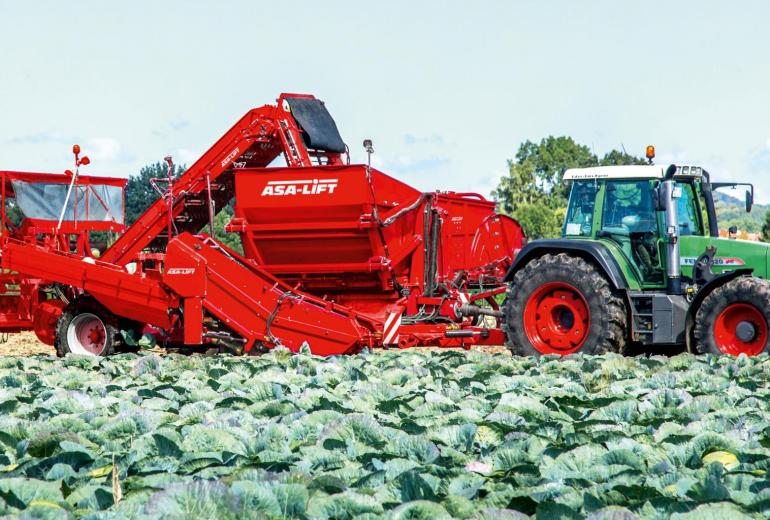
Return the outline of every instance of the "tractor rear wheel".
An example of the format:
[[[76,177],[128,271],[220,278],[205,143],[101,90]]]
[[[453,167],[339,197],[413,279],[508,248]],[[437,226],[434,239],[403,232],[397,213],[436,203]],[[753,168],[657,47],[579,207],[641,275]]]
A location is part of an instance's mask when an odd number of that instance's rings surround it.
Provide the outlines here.
[[[504,310],[504,327],[508,341],[508,346],[514,355],[530,355],[553,354],[566,355],[575,353],[596,354],[624,351],[626,338],[626,310],[622,299],[614,293],[605,277],[592,265],[581,258],[560,254],[552,255],[548,254],[531,261],[516,274],[508,289]]]
[[[694,332],[696,350],[700,353],[739,355],[744,354],[751,356],[770,351],[770,281],[752,277],[741,277],[730,281],[715,289],[705,298],[697,311]]]
[[[58,357],[63,357],[68,354],[75,354],[91,356],[107,356],[113,353],[117,342],[118,330],[114,323],[114,319],[95,302],[90,300],[85,300],[69,304],[63,311],[57,323],[55,338],[55,346]]]

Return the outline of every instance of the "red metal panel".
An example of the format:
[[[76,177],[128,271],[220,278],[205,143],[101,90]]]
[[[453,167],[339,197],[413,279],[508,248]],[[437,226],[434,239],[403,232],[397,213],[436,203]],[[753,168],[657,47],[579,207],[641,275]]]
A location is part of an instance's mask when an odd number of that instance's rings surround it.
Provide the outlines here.
[[[184,301],[184,344],[197,345],[203,343],[203,313],[202,298],[186,298]]]
[[[237,196],[233,229],[241,232],[245,250],[268,271],[288,282],[314,294],[324,295],[357,309],[359,300],[369,308],[372,296],[379,295],[382,307],[380,314],[399,297],[396,284],[419,293],[423,292],[426,260],[426,217],[437,214],[441,227],[437,248],[438,263],[434,283],[449,283],[461,272],[471,281],[477,281],[482,274],[493,285],[510,263],[515,248],[520,248],[523,236],[520,227],[511,219],[494,215],[495,204],[475,193],[442,193],[420,194],[417,190],[374,169],[368,174],[366,165],[337,167],[243,169],[237,173],[235,184]],[[396,220],[390,222],[388,217],[397,216]]]
[[[383,219],[398,209],[411,203],[421,195],[418,191],[376,170],[372,170],[373,185],[376,191],[376,199],[367,180],[366,166],[354,165],[294,169],[280,168],[247,169],[239,171],[236,177],[236,216],[243,234],[244,248],[270,272],[282,275],[290,283],[302,282],[304,287],[333,288],[332,292],[358,290],[365,286],[367,290],[385,294],[385,299],[393,299],[393,273],[408,277],[409,265],[407,255],[389,256],[388,247],[399,253],[414,251],[414,231],[415,215],[409,215],[381,233],[373,215],[375,208]],[[394,265],[394,258],[400,265]]]
[[[197,272],[205,269],[206,291],[202,304],[205,309],[247,340],[247,351],[258,341],[269,347],[283,345],[296,352],[307,341],[313,352],[320,355],[342,354],[356,352],[370,343],[368,330],[352,316],[327,302],[296,292],[257,267],[248,264],[247,260],[223,248],[211,239],[203,240],[188,234],[181,234],[168,245],[164,282],[175,291],[190,293],[189,285],[197,274],[187,271],[190,257],[195,260]]]
[[[168,309],[177,305],[177,299],[166,292],[158,282],[147,277],[131,274],[119,267],[90,259],[85,260],[77,256],[47,249],[30,244],[9,240],[6,244],[2,256],[2,267],[32,276],[39,276],[50,282],[55,282],[85,290],[114,314],[158,326],[169,327]]]

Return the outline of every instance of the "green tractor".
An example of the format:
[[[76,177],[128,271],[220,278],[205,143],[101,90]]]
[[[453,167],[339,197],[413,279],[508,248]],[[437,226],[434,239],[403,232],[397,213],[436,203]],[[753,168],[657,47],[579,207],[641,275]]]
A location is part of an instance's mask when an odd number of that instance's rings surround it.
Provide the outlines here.
[[[516,355],[629,352],[660,347],[669,353],[685,349],[695,353],[756,355],[770,350],[770,283],[767,279],[770,268],[769,244],[719,237],[713,191],[721,187],[746,187],[745,208],[750,212],[753,202],[753,185],[736,183],[712,183],[708,173],[700,167],[644,165],[597,167],[566,170],[564,179],[573,183],[561,239],[532,241],[520,251],[506,278],[509,284],[504,310],[504,325],[510,350]]]

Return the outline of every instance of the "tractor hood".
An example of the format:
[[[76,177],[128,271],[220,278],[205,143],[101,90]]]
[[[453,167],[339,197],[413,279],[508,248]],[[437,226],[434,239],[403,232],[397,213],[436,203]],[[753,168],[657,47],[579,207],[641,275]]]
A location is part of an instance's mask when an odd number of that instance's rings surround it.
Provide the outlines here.
[[[711,243],[716,249],[714,272],[718,273],[743,268],[752,268],[754,275],[766,279],[770,270],[770,244],[759,242],[719,238],[719,239],[691,236],[681,236],[681,262],[683,272],[688,276],[692,276],[692,268],[699,256],[704,253]]]

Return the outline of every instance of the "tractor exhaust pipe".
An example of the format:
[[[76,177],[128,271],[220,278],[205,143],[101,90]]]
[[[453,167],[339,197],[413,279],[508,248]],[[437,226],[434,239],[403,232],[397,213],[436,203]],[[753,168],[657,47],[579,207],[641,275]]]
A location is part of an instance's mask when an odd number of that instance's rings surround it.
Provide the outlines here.
[[[677,201],[681,196],[681,188],[677,186],[673,178],[676,171],[676,166],[672,164],[667,169],[659,192],[660,202],[659,206],[665,211],[667,246],[667,294],[682,295],[680,255],[679,230]]]

